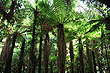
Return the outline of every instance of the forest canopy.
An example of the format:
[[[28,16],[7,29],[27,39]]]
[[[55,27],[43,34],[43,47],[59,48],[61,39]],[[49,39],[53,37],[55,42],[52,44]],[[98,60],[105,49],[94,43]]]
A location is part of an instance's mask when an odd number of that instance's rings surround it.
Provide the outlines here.
[[[0,0],[0,73],[110,73],[110,7],[110,1],[108,0]]]

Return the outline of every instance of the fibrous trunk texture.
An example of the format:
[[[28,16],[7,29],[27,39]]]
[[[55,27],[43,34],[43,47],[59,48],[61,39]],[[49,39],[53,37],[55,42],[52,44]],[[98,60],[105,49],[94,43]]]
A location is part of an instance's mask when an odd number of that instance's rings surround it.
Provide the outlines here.
[[[81,73],[84,73],[84,68],[83,55],[83,47],[82,42],[80,37],[79,39],[79,59],[80,63]]]
[[[89,43],[87,43],[86,46],[87,60],[88,60],[89,68],[89,73],[93,73],[93,69],[92,56],[92,52],[90,48],[89,50]]]
[[[18,73],[21,73],[22,71],[23,62],[24,54],[23,56],[24,52],[25,44],[25,39],[23,39],[21,50],[19,60],[18,69]]]
[[[45,69],[45,73],[48,73],[48,69],[49,59],[50,45],[49,38],[49,34],[47,33],[46,35],[44,47],[44,63]]]
[[[30,61],[31,59],[30,66],[30,71],[28,72],[32,73],[35,73],[36,65],[36,61],[35,48],[35,27],[37,20],[36,22],[38,11],[37,12],[37,7],[36,5],[36,10],[34,12],[34,18],[33,29],[32,40],[30,52]]]
[[[2,46],[2,51],[0,57],[0,73],[2,70],[2,68],[4,64],[5,63],[8,56],[10,46],[11,42],[10,44],[11,39],[10,36],[8,36],[5,42],[3,48]]]
[[[95,53],[98,65],[99,68],[98,68],[100,72],[101,73],[102,73],[102,68],[101,64],[99,51],[98,48],[95,48]],[[94,40],[93,39],[93,43],[97,43],[96,44],[98,43]],[[93,47],[95,47],[94,45]]]
[[[94,66],[94,72],[97,73],[96,66],[96,62],[95,58],[94,51],[92,51],[93,60]]]
[[[66,53],[66,45],[65,41],[64,28],[63,24],[59,24],[58,27],[58,34],[57,39],[58,53],[58,61],[59,73],[65,73],[65,67]]]
[[[73,63],[74,59],[73,46],[73,42],[71,41],[69,46],[70,52],[71,65],[71,70],[70,68],[71,73],[74,73],[74,64]]]
[[[51,60],[50,64],[51,68],[51,72],[49,73],[53,73],[53,62]]]
[[[41,64],[42,52],[42,37],[40,37],[40,42],[39,55],[39,68],[38,73],[41,73]]]
[[[10,50],[9,49],[8,57],[6,61],[5,72],[6,73],[11,73],[11,64],[12,60],[13,52],[15,46],[16,38],[16,33],[14,33],[13,37],[12,46]]]

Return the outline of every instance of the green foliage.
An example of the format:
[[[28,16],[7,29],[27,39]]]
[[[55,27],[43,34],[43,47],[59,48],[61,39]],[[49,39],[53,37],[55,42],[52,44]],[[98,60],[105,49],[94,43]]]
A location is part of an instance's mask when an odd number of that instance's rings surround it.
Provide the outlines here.
[[[43,73],[44,69],[44,65],[43,67],[44,61],[43,55],[44,53],[44,41],[45,37],[44,34],[49,33],[50,43],[51,44],[49,44],[51,48],[49,51],[50,52],[49,57],[49,72],[51,68],[50,66],[50,62],[54,63],[53,64],[53,73],[57,73],[58,72],[58,68],[57,64],[58,60],[58,54],[57,41],[58,43],[57,36],[57,29],[58,24],[63,24],[64,26],[64,30],[65,38],[67,46],[66,48],[69,48],[68,43],[71,41],[73,41],[74,46],[73,44],[74,51],[73,49],[74,55],[74,62],[73,60],[74,65],[75,73],[79,73],[80,69],[79,52],[79,45],[78,41],[79,37],[82,39],[83,45],[84,51],[83,49],[84,61],[84,65],[85,73],[88,73],[89,71],[89,65],[87,59],[86,48],[86,44],[89,43],[89,49],[90,49],[96,52],[97,49],[98,51],[99,57],[98,55],[97,57],[95,52],[96,60],[96,61],[101,60],[103,65],[102,67],[103,69],[107,69],[108,66],[107,65],[106,55],[110,56],[110,53],[107,49],[107,55],[106,53],[106,49],[109,48],[109,44],[110,44],[109,38],[110,30],[106,30],[107,26],[105,25],[107,22],[108,24],[110,19],[106,19],[109,18],[109,12],[107,13],[108,8],[103,4],[101,5],[100,3],[98,6],[98,2],[97,2],[92,5],[92,1],[91,4],[89,1],[88,5],[89,3],[88,9],[84,8],[85,10],[85,12],[80,12],[82,11],[76,12],[75,9],[76,6],[78,1],[74,0],[47,0],[38,0],[36,4],[36,2],[32,0],[32,4],[30,0],[17,0],[17,4],[16,4],[13,18],[10,23],[6,20],[3,21],[3,16],[4,15],[0,14],[0,54],[1,54],[3,43],[4,45],[4,41],[3,40],[8,36],[12,36],[14,32],[17,32],[18,35],[17,36],[16,45],[14,49],[13,57],[12,62],[12,71],[13,73],[17,72],[18,65],[19,61],[20,51],[22,40],[24,38],[26,39],[25,46],[24,56],[23,63],[23,73],[27,73],[29,72],[30,64],[30,50],[31,46],[32,34],[34,19],[34,11],[37,5],[38,11],[37,20],[35,28],[36,28],[35,33],[35,45],[36,51],[35,51],[37,62],[39,61],[38,57],[39,51],[40,38],[41,36],[43,37],[42,50],[41,67]],[[66,54],[66,72],[69,72],[71,63],[69,49],[67,49]],[[0,2],[0,6],[3,6],[2,2],[6,4],[6,8],[8,9],[4,10],[8,13],[10,10],[11,0],[5,1],[7,0],[1,0]],[[52,30],[42,31],[42,24],[44,20],[46,20],[46,24],[53,27],[53,29]],[[101,38],[102,31],[100,30],[103,30],[104,34],[103,38]],[[104,49],[102,50],[100,48],[103,48],[100,46],[103,46]],[[37,65],[36,71],[38,71],[38,67]],[[98,66],[98,62],[96,62],[97,64],[97,68]],[[12,42],[12,37],[10,41]],[[3,68],[3,72],[4,70],[4,69],[5,65]],[[93,41],[93,40],[95,40],[94,44]],[[55,32],[54,33],[54,34],[51,33]],[[84,1],[86,0],[81,0]],[[103,51],[103,53],[101,52],[102,51]]]

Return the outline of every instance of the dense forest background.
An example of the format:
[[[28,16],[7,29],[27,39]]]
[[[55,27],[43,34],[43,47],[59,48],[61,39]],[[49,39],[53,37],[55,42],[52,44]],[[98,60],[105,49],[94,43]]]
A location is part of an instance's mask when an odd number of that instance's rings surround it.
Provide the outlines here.
[[[108,0],[55,0],[0,0],[0,73],[110,73],[110,7],[110,1]]]

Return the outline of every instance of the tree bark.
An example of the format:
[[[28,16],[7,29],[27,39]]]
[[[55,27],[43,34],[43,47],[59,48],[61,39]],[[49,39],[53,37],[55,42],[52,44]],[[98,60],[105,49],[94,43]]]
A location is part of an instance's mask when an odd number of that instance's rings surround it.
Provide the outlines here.
[[[13,38],[12,44],[12,48],[9,50],[8,57],[6,61],[5,73],[11,73],[11,64],[12,60],[13,52],[15,46],[16,38],[16,33],[14,33]]]
[[[80,36],[79,38],[79,57],[80,57],[79,59],[80,63],[81,73],[84,73],[84,68],[83,55],[83,47],[82,42]]]
[[[44,63],[45,69],[45,73],[48,73],[48,69],[49,57],[50,44],[49,39],[49,34],[47,32],[46,35],[44,47]]]
[[[73,42],[71,41],[69,46],[70,52],[71,65],[71,70],[70,68],[71,73],[74,73],[74,64],[73,63],[74,59],[73,46]]]
[[[10,45],[11,44],[10,41],[11,40],[10,36],[8,36],[5,42],[3,48],[2,46],[2,51],[0,57],[0,73],[2,70],[2,68],[4,64],[5,63],[8,56]]]
[[[95,58],[94,51],[92,51],[93,60],[94,66],[94,72],[97,73],[96,66],[96,62]]]
[[[53,73],[53,63],[52,60],[50,64],[51,68],[51,72],[49,73]]]
[[[65,73],[65,67],[66,53],[66,45],[65,41],[64,28],[63,24],[59,24],[58,27],[58,34],[57,39],[58,53],[58,63],[59,73]]]
[[[10,12],[8,14],[4,9],[4,8],[0,6],[0,14],[4,15],[3,16],[2,22],[3,21],[5,20],[3,19],[7,19],[8,22],[10,22],[10,19],[11,21],[14,14],[14,11],[16,3],[16,1],[12,1],[10,8]]]
[[[30,52],[30,61],[31,59],[30,66],[30,73],[35,73],[36,64],[36,60],[35,49],[35,27],[37,20],[36,22],[38,11],[37,12],[37,7],[36,5],[36,10],[34,12],[34,18],[33,29],[32,40]]]
[[[21,50],[19,60],[18,69],[18,73],[21,73],[22,71],[23,62],[24,54],[23,56],[24,52],[25,43],[25,39],[23,39]]]
[[[38,65],[39,68],[38,73],[41,73],[41,64],[42,52],[42,37],[40,37],[40,42],[39,55],[39,67]]]
[[[35,73],[36,63],[36,59],[35,50],[34,45],[35,47],[35,24],[33,27],[33,33],[31,46],[30,53],[31,66],[31,68],[30,73]]]
[[[101,72],[99,73],[102,73],[103,70],[102,69],[101,59],[100,61],[101,57],[100,59],[99,49],[97,47],[96,49],[94,45],[93,46],[93,48],[95,48],[94,51],[95,49],[95,53],[98,65],[99,68],[97,69]],[[92,41],[93,45],[95,42],[96,44],[96,46],[98,42],[94,40]]]
[[[93,69],[92,58],[92,52],[89,48],[89,43],[87,43],[86,46],[87,59],[88,60],[89,68],[89,73],[93,73]]]

